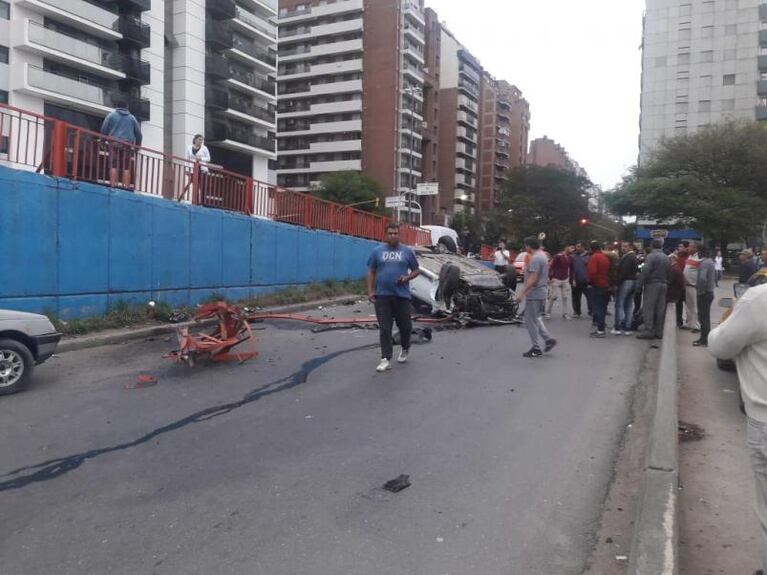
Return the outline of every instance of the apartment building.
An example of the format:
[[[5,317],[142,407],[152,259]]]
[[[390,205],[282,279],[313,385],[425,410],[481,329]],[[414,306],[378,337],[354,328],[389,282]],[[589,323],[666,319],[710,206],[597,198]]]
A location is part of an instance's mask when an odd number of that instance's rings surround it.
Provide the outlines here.
[[[269,178],[268,161],[276,157],[273,137],[268,136],[275,128],[276,27],[269,21],[276,16],[276,0],[218,0],[206,2],[202,0],[13,0],[0,2],[0,99],[12,105],[98,131],[104,116],[120,102],[125,102],[141,123],[145,147],[182,156],[196,133],[204,134],[211,149],[213,163],[265,180]]]
[[[422,139],[422,176],[423,182],[438,182],[440,123],[440,74],[441,52],[441,35],[442,25],[436,12],[430,8],[426,8],[424,12],[425,16],[424,84],[423,122],[421,131]],[[433,224],[446,224],[447,208],[441,207],[439,195],[418,197],[423,211],[423,223],[428,225]]]
[[[304,191],[316,186],[323,174],[342,171],[362,171],[379,182],[387,195],[406,194],[423,178],[422,128],[424,121],[425,78],[424,74],[425,20],[422,1],[392,0],[338,0],[334,2],[295,0],[281,0],[279,12],[278,137],[279,142],[277,176],[279,185]],[[412,214],[417,222],[420,210],[415,207]]]
[[[480,99],[483,70],[479,61],[443,26],[441,32],[440,85],[440,122],[439,161],[440,204],[450,213],[474,214],[476,202]]]
[[[767,120],[767,4],[760,0],[648,0],[644,22],[640,132],[640,163],[647,162],[661,138],[690,133],[704,126],[726,119]]]
[[[529,127],[529,107],[522,97],[519,89],[505,81],[496,79],[485,71],[481,87],[479,159],[477,185],[477,213],[482,216],[489,215],[501,200],[501,196],[512,169],[524,165],[526,154],[521,153],[522,146],[526,149]]]
[[[543,137],[533,140],[530,144],[530,149],[528,157],[528,164],[544,167],[554,167],[566,170],[573,168],[573,164],[565,148],[553,140],[544,135]]]

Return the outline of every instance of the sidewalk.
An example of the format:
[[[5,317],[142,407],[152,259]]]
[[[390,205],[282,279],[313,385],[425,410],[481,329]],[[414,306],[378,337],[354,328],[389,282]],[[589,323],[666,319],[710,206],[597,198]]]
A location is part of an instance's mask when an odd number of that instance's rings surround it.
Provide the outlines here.
[[[692,342],[698,335],[679,329],[678,336],[680,387],[680,421],[703,427],[705,435],[701,441],[680,442],[680,573],[691,575],[721,574],[730,575],[752,575],[759,567],[759,529],[754,511],[755,489],[745,439],[746,417],[740,412],[737,374],[718,370],[715,359],[703,348],[692,348]],[[719,317],[724,310],[717,303],[720,297],[732,297],[732,282],[724,281],[717,291],[712,311],[712,327],[718,325]]]

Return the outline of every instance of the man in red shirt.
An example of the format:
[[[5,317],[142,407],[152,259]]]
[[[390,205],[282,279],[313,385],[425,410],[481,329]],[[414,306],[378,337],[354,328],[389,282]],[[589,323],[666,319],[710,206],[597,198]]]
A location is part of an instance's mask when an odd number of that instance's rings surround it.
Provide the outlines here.
[[[554,257],[550,264],[549,271],[549,294],[548,307],[546,315],[546,319],[550,320],[555,300],[560,299],[562,310],[562,315],[564,319],[570,319],[569,310],[570,275],[571,259],[568,247],[565,247]]]
[[[609,281],[610,261],[606,255],[602,252],[601,245],[597,242],[591,242],[591,255],[587,265],[587,269],[591,290],[594,319],[596,323],[596,330],[589,335],[594,338],[606,338],[605,328],[606,316],[609,300]]]

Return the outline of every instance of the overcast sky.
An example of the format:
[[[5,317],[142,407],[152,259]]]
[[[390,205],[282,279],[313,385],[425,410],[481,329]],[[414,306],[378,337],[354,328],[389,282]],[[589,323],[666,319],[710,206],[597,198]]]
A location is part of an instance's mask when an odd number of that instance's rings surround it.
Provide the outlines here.
[[[531,139],[546,135],[563,145],[573,159],[585,168],[593,181],[607,190],[613,187],[637,158],[641,61],[640,49],[644,0],[426,0],[427,7],[433,8],[460,42],[479,59],[486,70],[496,77],[517,85],[531,104]]]

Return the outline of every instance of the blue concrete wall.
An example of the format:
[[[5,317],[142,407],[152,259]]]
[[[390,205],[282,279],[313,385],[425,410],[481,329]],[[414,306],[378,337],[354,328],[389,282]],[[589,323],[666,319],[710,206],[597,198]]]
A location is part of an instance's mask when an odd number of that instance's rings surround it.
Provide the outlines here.
[[[118,301],[144,303],[150,300],[169,302],[173,306],[194,305],[216,291],[236,300],[272,292],[286,287],[330,280],[360,279],[364,276],[367,257],[376,242],[149,197],[86,183],[64,180],[0,167],[0,308],[37,312],[50,311],[65,319],[102,314]]]

